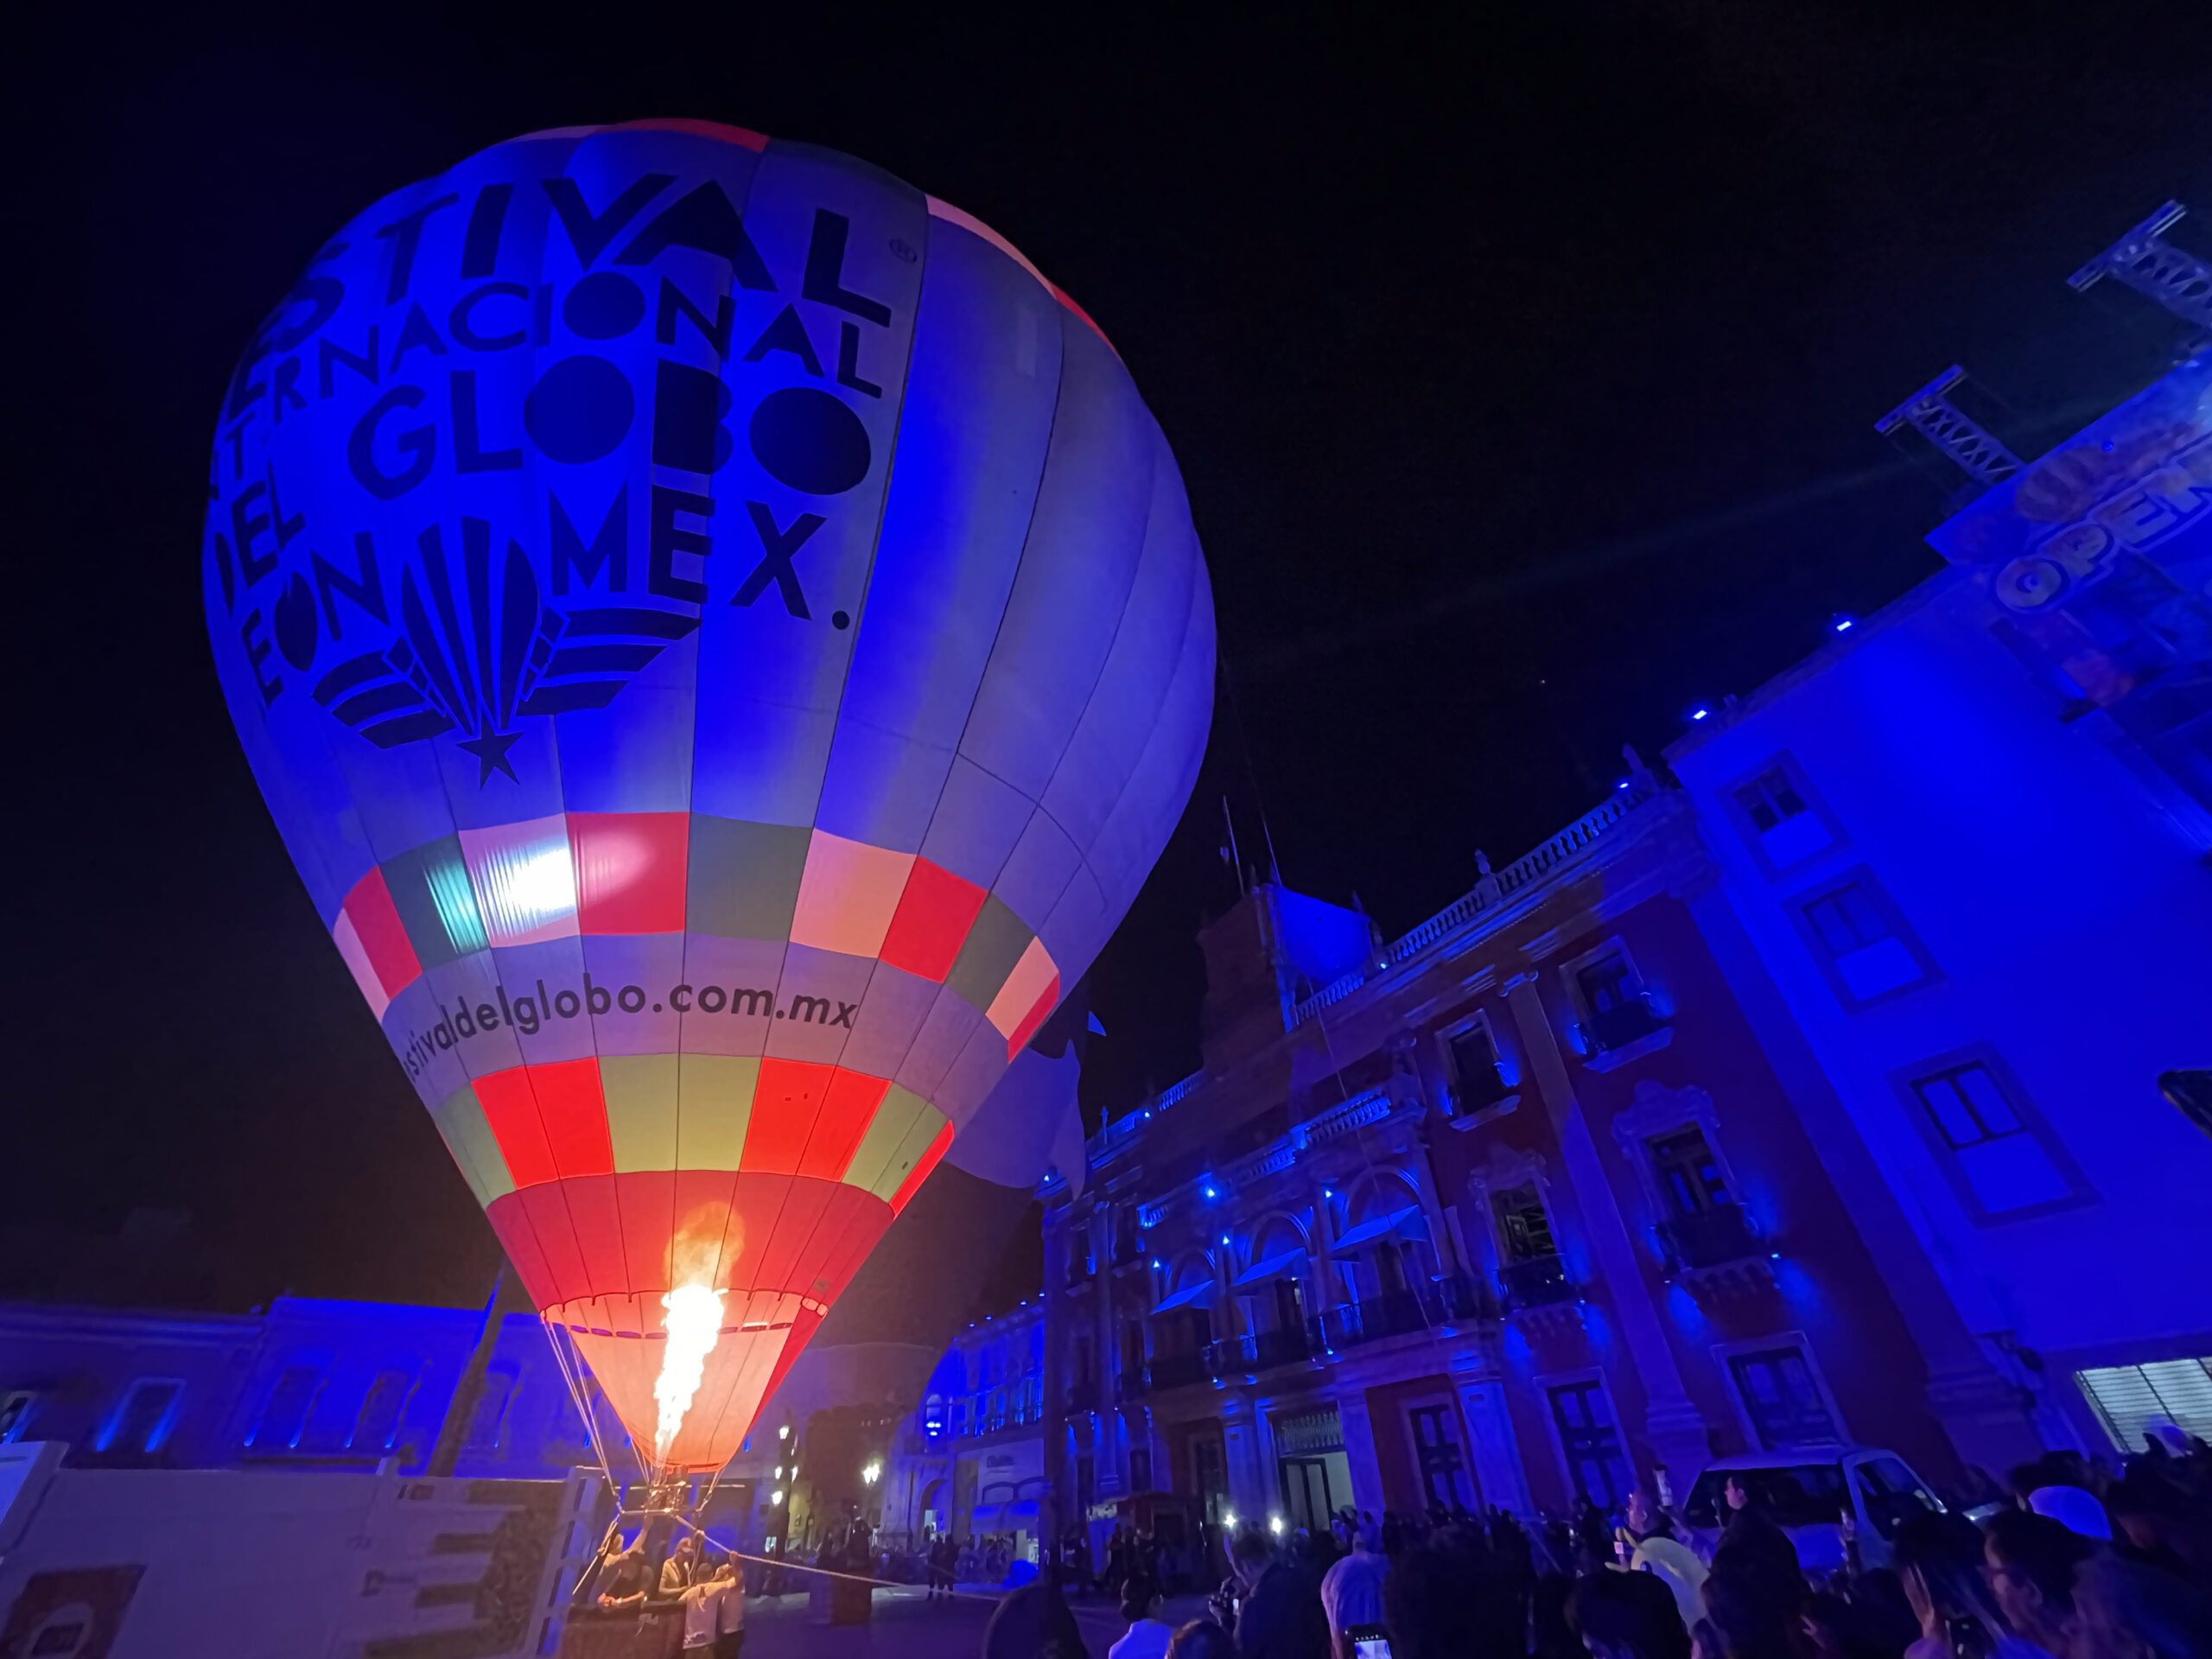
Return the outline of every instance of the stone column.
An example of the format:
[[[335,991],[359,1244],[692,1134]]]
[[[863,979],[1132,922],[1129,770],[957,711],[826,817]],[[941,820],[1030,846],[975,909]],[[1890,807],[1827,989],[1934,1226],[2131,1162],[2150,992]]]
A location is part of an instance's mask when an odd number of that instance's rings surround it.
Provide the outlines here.
[[[1313,1219],[1312,1232],[1312,1255],[1316,1292],[1321,1305],[1307,1311],[1318,1315],[1344,1301],[1343,1284],[1331,1251],[1337,1236],[1332,1200],[1325,1197],[1326,1184],[1317,1176],[1310,1187]]]
[[[1518,1515],[1529,1516],[1535,1512],[1507,1402],[1505,1382],[1489,1354],[1478,1351],[1455,1356],[1451,1372],[1470,1440],[1470,1459],[1484,1504],[1497,1504]]]
[[[1353,1489],[1352,1497],[1355,1508],[1371,1511],[1379,1518],[1387,1504],[1367,1394],[1363,1388],[1350,1387],[1336,1396],[1342,1434]]]
[[[1284,1508],[1280,1459],[1271,1415],[1272,1401],[1263,1399],[1255,1402],[1253,1417],[1255,1452],[1263,1503],[1255,1516],[1264,1522],[1268,1517],[1282,1514]]]
[[[1508,987],[1508,1001],[1523,1049],[1560,1146],[1565,1174],[1575,1194],[1593,1257],[1620,1325],[1629,1357],[1643,1383],[1646,1402],[1643,1434],[1649,1454],[1680,1483],[1711,1457],[1705,1420],[1690,1400],[1663,1324],[1645,1281],[1641,1259],[1621,1213],[1533,973],[1516,974]]]
[[[1221,1416],[1225,1468],[1231,1508],[1240,1521],[1264,1525],[1268,1511],[1266,1490],[1259,1468],[1253,1408],[1249,1400],[1238,1394],[1223,1397]]]
[[[1426,1142],[1417,1135],[1407,1166],[1416,1184],[1417,1192],[1430,1236],[1438,1273],[1448,1275],[1459,1272],[1463,1264],[1458,1261],[1441,1198],[1438,1192]]]
[[[1062,1352],[1069,1342],[1071,1318],[1080,1319],[1081,1311],[1066,1288],[1066,1270],[1071,1248],[1081,1248],[1072,1217],[1063,1208],[1056,1214],[1048,1209],[1044,1230],[1042,1411],[1040,1423],[1043,1456],[1039,1461],[1047,1482],[1039,1527],[1045,1539],[1057,1539],[1076,1521],[1074,1471],[1066,1465],[1065,1397],[1069,1370]]]
[[[1113,1391],[1121,1363],[1115,1295],[1116,1273],[1111,1260],[1111,1211],[1101,1203],[1091,1217],[1093,1275],[1087,1292],[1095,1321],[1094,1341],[1097,1371],[1096,1393],[1092,1409],[1103,1412],[1116,1405]]]

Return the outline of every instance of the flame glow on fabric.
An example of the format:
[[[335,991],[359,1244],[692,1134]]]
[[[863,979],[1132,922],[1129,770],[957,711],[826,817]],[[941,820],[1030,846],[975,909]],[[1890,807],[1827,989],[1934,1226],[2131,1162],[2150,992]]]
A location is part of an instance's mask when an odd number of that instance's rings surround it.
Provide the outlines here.
[[[1188,798],[1210,721],[1214,645],[1210,589],[1173,457],[1112,347],[1075,306],[979,222],[852,158],[704,123],[655,122],[533,134],[396,194],[338,233],[263,326],[232,378],[216,439],[202,579],[219,672],[247,757],[319,914],[567,1358],[587,1367],[652,1478],[720,1467],[855,1271],[1123,915]]]

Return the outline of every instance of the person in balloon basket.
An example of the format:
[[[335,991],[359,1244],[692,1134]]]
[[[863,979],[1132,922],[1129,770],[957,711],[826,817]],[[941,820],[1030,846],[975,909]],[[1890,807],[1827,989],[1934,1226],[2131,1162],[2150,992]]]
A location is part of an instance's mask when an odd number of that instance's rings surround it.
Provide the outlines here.
[[[733,1554],[710,1568],[702,1564],[700,1574],[681,1593],[683,1612],[683,1652],[713,1656],[713,1659],[737,1659],[744,1642],[744,1604],[746,1587],[741,1565]]]
[[[645,1535],[641,1530],[635,1543],[607,1558],[597,1583],[596,1605],[603,1611],[625,1611],[643,1608],[652,1576],[645,1545]]]
[[[659,1580],[659,1592],[664,1597],[676,1597],[709,1575],[697,1534],[686,1533],[677,1543],[662,1567]]]

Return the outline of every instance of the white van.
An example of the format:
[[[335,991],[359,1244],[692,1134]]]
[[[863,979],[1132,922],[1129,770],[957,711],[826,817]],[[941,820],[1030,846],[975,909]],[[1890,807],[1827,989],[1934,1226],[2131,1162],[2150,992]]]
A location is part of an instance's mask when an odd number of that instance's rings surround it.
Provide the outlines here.
[[[1789,1534],[1807,1573],[1830,1572],[1845,1565],[1844,1516],[1848,1513],[1859,1542],[1861,1562],[1868,1569],[1889,1565],[1896,1532],[1910,1515],[1944,1509],[1925,1482],[1895,1452],[1878,1448],[1839,1446],[1737,1456],[1715,1461],[1699,1475],[1681,1510],[1699,1548],[1709,1554],[1729,1516],[1723,1487],[1732,1477],[1742,1482],[1767,1516]]]

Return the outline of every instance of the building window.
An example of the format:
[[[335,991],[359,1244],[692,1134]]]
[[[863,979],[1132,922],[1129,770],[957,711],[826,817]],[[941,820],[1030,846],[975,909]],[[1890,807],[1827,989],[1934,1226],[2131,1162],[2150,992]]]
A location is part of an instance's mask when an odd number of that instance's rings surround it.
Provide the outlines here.
[[[160,1449],[171,1430],[183,1392],[182,1382],[174,1379],[139,1379],[133,1383],[95,1442],[96,1451],[146,1455]]]
[[[1821,809],[1792,759],[1780,755],[1753,774],[1724,791],[1724,799],[1758,861],[1770,877],[1840,843],[1842,838],[1834,823]]]
[[[271,1391],[247,1443],[264,1450],[287,1449],[296,1446],[314,1405],[324,1385],[324,1373],[320,1367],[302,1364],[285,1367]]]
[[[1801,929],[1836,995],[1847,1008],[1855,1009],[1929,982],[1936,976],[1932,961],[1872,874],[1861,869],[1816,889],[1795,902]]]
[[[393,1370],[378,1374],[365,1395],[347,1443],[351,1448],[377,1451],[388,1450],[397,1433],[404,1404],[412,1390],[413,1378],[406,1373]]]
[[[1523,1262],[1554,1257],[1557,1250],[1541,1194],[1535,1184],[1531,1181],[1494,1195],[1492,1202],[1503,1255],[1508,1262]]]
[[[1979,1220],[2016,1216],[2087,1198],[2086,1182],[1993,1052],[1980,1047],[1940,1058],[1906,1073],[1902,1083],[1917,1124],[1971,1213]]]
[[[470,1450],[486,1451],[496,1449],[500,1444],[517,1382],[515,1372],[504,1367],[495,1367],[484,1375],[466,1443]]]
[[[0,1444],[15,1443],[25,1438],[32,1420],[39,1397],[36,1392],[29,1390],[15,1390],[0,1395]]]
[[[1455,1118],[1469,1118],[1506,1102],[1512,1094],[1512,1085],[1486,1015],[1478,1014],[1471,1020],[1445,1033],[1442,1039],[1451,1082],[1447,1116]]]
[[[1726,1177],[1701,1127],[1694,1124],[1652,1138],[1646,1143],[1661,1192],[1674,1215],[1688,1216],[1713,1210],[1730,1203]]]
[[[1803,1349],[1792,1345],[1736,1352],[1728,1357],[1727,1365],[1748,1422],[1761,1448],[1770,1452],[1841,1443],[1836,1421]]]
[[[1596,1069],[1605,1070],[1665,1044],[1668,1024],[1625,946],[1617,939],[1565,965],[1561,971],[1578,1018],[1571,1035],[1578,1053]]]
[[[1460,1442],[1458,1408],[1448,1404],[1413,1408],[1407,1414],[1414,1448],[1417,1471],[1427,1506],[1448,1511],[1471,1507],[1474,1495]]]
[[[2075,1373],[2075,1380],[2118,1448],[2127,1452],[2145,1452],[2148,1428],[2154,1424],[2171,1424],[2185,1434],[2212,1440],[2212,1357],[2083,1370]]]
[[[1594,1380],[1550,1388],[1548,1391],[1554,1424],[1572,1483],[1578,1494],[1609,1512],[1620,1507],[1633,1481],[1600,1382]]]
[[[1133,1447],[1129,1453],[1130,1490],[1133,1494],[1149,1493],[1153,1488],[1152,1456],[1149,1447]]]

